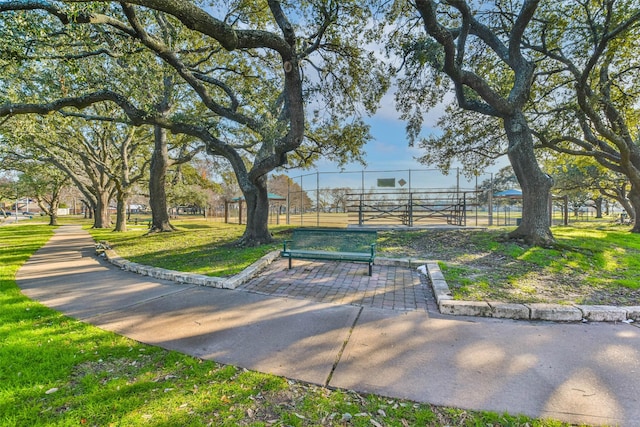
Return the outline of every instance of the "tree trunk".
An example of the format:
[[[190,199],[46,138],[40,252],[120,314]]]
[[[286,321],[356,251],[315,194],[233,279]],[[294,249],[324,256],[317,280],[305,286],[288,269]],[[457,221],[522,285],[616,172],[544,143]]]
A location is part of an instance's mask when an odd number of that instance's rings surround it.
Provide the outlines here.
[[[594,199],[594,205],[596,212],[596,219],[600,219],[603,218],[603,197],[598,197]]]
[[[128,198],[128,194],[119,191],[117,194],[117,202],[116,223],[114,231],[119,232],[127,232],[126,215],[126,203]]]
[[[579,215],[580,208],[581,206],[574,204],[572,209],[574,218],[575,217],[578,217]]]
[[[167,200],[165,184],[168,165],[168,153],[166,135],[166,130],[155,125],[154,130],[154,150],[152,156],[150,167],[149,192],[150,196],[150,205],[152,212],[152,224],[149,232],[168,232],[173,231],[176,229],[171,225],[167,207]]]
[[[60,193],[59,188],[52,190],[51,194],[49,198],[45,197],[38,197],[37,203],[42,212],[49,217],[49,226],[58,226],[58,210],[60,202]]]
[[[51,200],[50,206],[49,217],[49,226],[57,226],[58,224],[58,215],[59,201],[59,197],[53,197]]]
[[[243,246],[256,246],[272,242],[273,240],[268,228],[269,202],[266,181],[266,176],[261,176],[250,189],[243,189],[243,194],[245,198],[247,209],[247,222],[245,231],[240,241]]]
[[[504,125],[509,142],[508,156],[522,190],[523,203],[522,222],[516,229],[509,234],[509,238],[520,238],[525,240],[528,244],[540,246],[550,246],[555,242],[550,229],[550,190],[553,183],[551,178],[540,169],[535,156],[532,135],[523,113],[517,113],[504,119]]]
[[[84,219],[93,219],[93,214],[94,208],[88,201],[84,200],[80,201],[84,206],[84,211],[83,209],[84,215]]]
[[[109,201],[110,197],[108,192],[102,192],[104,193],[97,194],[96,197],[97,202],[95,208],[94,223],[93,228],[111,228],[111,220],[109,212]]]
[[[631,210],[631,213],[627,208],[627,212],[628,212],[633,225],[631,232],[634,233],[640,233],[640,222],[637,217],[637,212],[640,212],[640,188],[632,183],[631,188],[628,194],[628,198]]]
[[[613,198],[621,205],[627,216],[631,219],[635,218],[635,215],[634,208],[631,204],[629,200],[626,196],[617,196]]]
[[[627,195],[630,209],[623,205],[627,211],[632,224],[633,224],[631,231],[633,233],[640,233],[640,222],[637,217],[640,213],[640,147],[630,143],[629,156],[629,163],[624,165],[625,167],[625,174],[629,180],[630,185],[630,189]]]

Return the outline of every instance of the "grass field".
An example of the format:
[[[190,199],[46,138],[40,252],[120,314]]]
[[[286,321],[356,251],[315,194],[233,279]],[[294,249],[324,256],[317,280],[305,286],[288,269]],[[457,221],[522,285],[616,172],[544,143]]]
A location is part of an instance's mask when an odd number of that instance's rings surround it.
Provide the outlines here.
[[[139,343],[66,317],[22,296],[15,282],[15,275],[21,264],[51,236],[52,230],[48,226],[25,223],[0,227],[0,363],[0,426],[273,426],[499,426],[562,426],[559,422],[508,415],[438,407],[372,395],[360,395],[349,391],[328,389],[199,359]],[[197,235],[203,231],[199,227],[192,229]],[[129,232],[139,237],[140,230]]]
[[[401,233],[382,234],[378,241],[382,251],[392,256],[422,257],[439,261],[448,284],[456,299],[512,302],[517,303],[545,302],[549,303],[623,305],[640,305],[640,235],[629,233],[629,227],[609,223],[591,221],[567,227],[561,226],[552,228],[557,244],[551,248],[531,247],[516,241],[504,239],[504,235],[510,228],[494,228],[486,230],[460,230],[455,232],[447,231],[419,230]]]
[[[131,226],[126,233],[115,233],[107,229],[88,229],[96,241],[108,241],[120,256],[141,264],[157,266],[173,270],[216,276],[229,276],[239,272],[267,253],[282,246],[277,236],[276,243],[255,248],[241,248],[234,246],[234,242],[241,237],[245,226],[234,224],[227,224],[200,219],[174,220],[172,223],[178,230],[172,233],[157,233],[148,235],[146,226]],[[276,236],[280,235],[286,228],[278,227],[270,229]]]

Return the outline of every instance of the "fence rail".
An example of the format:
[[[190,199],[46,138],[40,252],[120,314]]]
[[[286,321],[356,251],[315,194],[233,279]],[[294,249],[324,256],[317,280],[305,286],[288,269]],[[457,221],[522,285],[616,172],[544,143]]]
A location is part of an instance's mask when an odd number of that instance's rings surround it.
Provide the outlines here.
[[[468,192],[456,193],[440,191],[421,191],[419,192],[400,193],[394,192],[360,193],[347,193],[347,211],[350,224],[364,225],[369,224],[385,224],[394,223],[412,227],[424,223],[432,224],[439,223],[463,226],[467,224],[467,215],[468,209],[477,209],[477,204],[467,204],[467,194],[471,193],[475,196],[475,192]]]

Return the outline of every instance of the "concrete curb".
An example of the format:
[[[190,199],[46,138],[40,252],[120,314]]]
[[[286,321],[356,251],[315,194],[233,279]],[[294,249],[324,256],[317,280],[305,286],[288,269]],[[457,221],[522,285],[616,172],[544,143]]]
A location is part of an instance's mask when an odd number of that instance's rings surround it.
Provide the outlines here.
[[[236,275],[224,278],[214,277],[198,274],[174,271],[161,268],[148,266],[129,261],[119,256],[116,252],[111,249],[105,249],[102,251],[98,251],[98,256],[103,251],[105,259],[114,265],[124,270],[151,277],[164,280],[168,280],[181,283],[227,289],[234,289],[254,277],[276,259],[280,256],[280,250],[273,251],[264,256]]]
[[[454,300],[437,262],[428,260],[425,264],[425,269],[431,281],[433,290],[439,310],[443,314],[462,316],[476,316],[511,319],[556,321],[569,322],[581,321],[606,322],[634,322],[640,320],[640,306],[625,307],[594,305],[567,305],[538,303],[520,304],[496,302],[468,301]]]
[[[640,306],[624,307],[596,305],[568,305],[537,303],[521,304],[511,303],[455,300],[436,261],[406,258],[376,258],[375,265],[404,266],[417,269],[421,274],[429,277],[439,311],[443,314],[458,316],[473,316],[523,320],[536,320],[570,322],[584,321],[601,322],[631,322],[640,321]],[[280,250],[272,251],[248,267],[240,273],[226,278],[212,277],[198,274],[179,272],[135,263],[122,258],[112,249],[98,247],[98,254],[103,253],[107,261],[124,270],[160,279],[195,285],[227,289],[234,289],[253,278],[280,256]]]

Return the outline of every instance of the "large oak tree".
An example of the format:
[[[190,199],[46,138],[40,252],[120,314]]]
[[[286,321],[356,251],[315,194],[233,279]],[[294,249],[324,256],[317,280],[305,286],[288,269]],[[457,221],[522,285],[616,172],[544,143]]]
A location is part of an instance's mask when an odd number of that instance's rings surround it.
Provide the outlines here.
[[[399,44],[396,37],[392,44],[401,47],[405,76],[400,80],[399,108],[409,120],[410,139],[418,140],[424,109],[433,108],[451,90],[446,82],[451,82],[458,108],[471,112],[478,118],[487,117],[488,123],[500,122],[508,144],[507,153],[523,192],[523,210],[522,223],[509,235],[514,238],[521,238],[532,244],[547,245],[554,242],[550,227],[549,196],[553,180],[539,168],[534,151],[534,140],[525,112],[534,80],[535,62],[523,52],[522,41],[536,13],[540,0],[526,0],[509,4],[512,8],[502,15],[492,6],[461,0],[434,1],[430,0],[417,0],[407,3],[404,11],[408,15]]]
[[[242,241],[253,246],[271,240],[267,225],[268,215],[267,174],[295,158],[310,162],[321,154],[336,158],[359,157],[362,144],[368,139],[368,128],[358,117],[374,110],[387,85],[387,78],[375,56],[362,48],[371,14],[365,3],[353,1],[306,1],[287,3],[272,0],[253,3],[230,1],[226,10],[217,7],[205,7],[204,2],[170,1],[94,2],[17,0],[0,2],[0,11],[5,21],[26,16],[32,22],[47,20],[51,33],[20,31],[30,39],[38,37],[49,50],[54,45],[68,50],[70,45],[57,40],[54,35],[80,33],[86,36],[71,42],[101,41],[91,52],[99,52],[105,42],[111,50],[120,41],[132,50],[137,47],[146,53],[151,53],[170,69],[197,104],[168,111],[156,108],[133,93],[124,93],[110,85],[105,75],[105,85],[78,85],[63,92],[49,88],[26,103],[13,97],[0,106],[0,116],[29,113],[42,114],[57,110],[82,109],[97,102],[108,101],[119,105],[133,125],[149,125],[175,133],[187,134],[204,142],[210,155],[224,157],[232,167],[248,206],[247,226]],[[145,70],[132,67],[130,72],[144,75]],[[91,60],[104,59],[105,55],[92,55]],[[59,20],[57,33],[51,16]],[[13,52],[20,56],[20,49],[11,46]],[[84,25],[91,29],[76,30]]]
[[[527,47],[544,55],[544,60],[539,63],[539,73],[546,78],[540,80],[529,113],[532,118],[535,134],[544,147],[565,154],[590,157],[613,172],[626,176],[632,186],[627,194],[630,207],[622,197],[621,202],[635,219],[632,232],[640,233],[640,222],[637,218],[640,207],[640,86],[640,59],[638,45],[640,34],[640,10],[636,0],[605,0],[589,1],[583,0],[543,6],[540,11],[534,36],[524,41]]]

